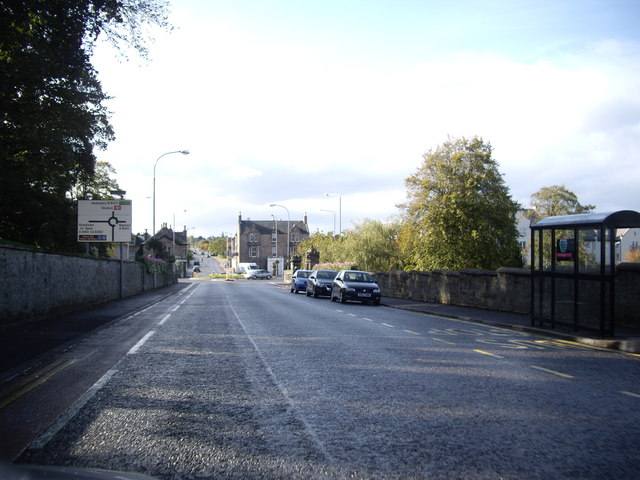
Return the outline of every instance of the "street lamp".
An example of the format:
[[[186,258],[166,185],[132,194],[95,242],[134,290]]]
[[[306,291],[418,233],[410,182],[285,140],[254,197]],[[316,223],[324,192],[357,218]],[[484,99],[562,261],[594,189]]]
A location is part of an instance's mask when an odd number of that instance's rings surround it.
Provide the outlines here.
[[[187,150],[181,150],[175,151],[167,152],[159,156],[156,161],[154,165],[153,174],[153,213],[152,236],[155,236],[156,232],[155,226],[156,214],[155,216],[156,207],[155,209],[156,201],[155,203],[156,193],[156,167],[159,160],[163,157],[167,155],[179,153],[187,156],[190,152]]]
[[[342,195],[338,194],[325,193],[325,196],[330,197],[336,197],[336,195],[339,199],[339,231],[338,235],[342,236],[341,235],[341,196]]]
[[[335,225],[336,227],[335,218],[335,211],[333,210],[329,210],[321,209],[321,211],[326,212],[332,213],[333,215],[333,231],[332,231],[335,236]]]
[[[278,254],[278,232],[277,219],[275,215],[272,215],[272,218],[275,224],[275,254],[276,260],[277,262]],[[279,269],[277,263],[276,264],[276,277],[279,273]]]
[[[288,218],[287,223],[287,255],[285,265],[286,268],[288,265],[289,260],[290,256],[290,217],[289,210],[285,206],[277,204],[270,204],[271,207],[280,207],[285,209],[287,213]]]

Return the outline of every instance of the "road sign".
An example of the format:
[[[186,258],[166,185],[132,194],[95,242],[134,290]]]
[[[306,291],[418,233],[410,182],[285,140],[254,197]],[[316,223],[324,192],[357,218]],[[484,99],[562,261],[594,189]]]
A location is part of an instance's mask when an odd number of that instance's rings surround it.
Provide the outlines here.
[[[132,202],[129,200],[78,200],[78,242],[131,242],[132,209]]]

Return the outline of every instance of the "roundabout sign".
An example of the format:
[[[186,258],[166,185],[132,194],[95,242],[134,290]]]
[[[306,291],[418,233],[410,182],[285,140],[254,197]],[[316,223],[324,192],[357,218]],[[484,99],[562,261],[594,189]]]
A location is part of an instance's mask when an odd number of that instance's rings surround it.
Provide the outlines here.
[[[127,243],[131,241],[132,208],[132,204],[131,200],[78,200],[78,242],[112,242]]]

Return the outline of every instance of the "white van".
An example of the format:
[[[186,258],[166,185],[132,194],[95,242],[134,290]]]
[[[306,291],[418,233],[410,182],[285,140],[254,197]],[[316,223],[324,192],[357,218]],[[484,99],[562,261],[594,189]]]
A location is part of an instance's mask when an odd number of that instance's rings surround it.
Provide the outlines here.
[[[259,269],[259,268],[256,263],[239,263],[237,267],[237,273],[241,273],[242,274],[247,273],[251,270]]]

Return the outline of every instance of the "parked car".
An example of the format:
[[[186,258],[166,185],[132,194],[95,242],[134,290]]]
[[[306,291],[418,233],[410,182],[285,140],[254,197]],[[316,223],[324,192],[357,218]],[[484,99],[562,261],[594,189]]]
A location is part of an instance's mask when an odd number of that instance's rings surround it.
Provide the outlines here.
[[[372,303],[375,305],[379,305],[381,298],[381,292],[379,287],[375,282],[371,275],[367,272],[351,270],[343,270],[338,273],[333,281],[331,289],[331,301],[339,300],[342,304],[349,300],[358,301],[364,303]]]
[[[300,270],[295,271],[292,276],[290,287],[291,293],[296,293],[296,294],[300,291],[306,291],[308,278],[312,271],[308,270]]]
[[[244,274],[244,278],[249,279],[271,279],[272,275],[266,270],[262,269],[254,269],[249,271]]]
[[[306,292],[305,290],[306,296],[312,296],[317,299],[320,296],[330,296],[332,283],[338,272],[334,270],[321,270],[319,269],[312,272],[307,281]]]
[[[193,272],[197,272],[197,273],[201,272],[201,268],[199,264],[198,265],[194,265],[193,268]]]

